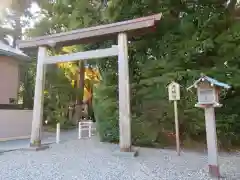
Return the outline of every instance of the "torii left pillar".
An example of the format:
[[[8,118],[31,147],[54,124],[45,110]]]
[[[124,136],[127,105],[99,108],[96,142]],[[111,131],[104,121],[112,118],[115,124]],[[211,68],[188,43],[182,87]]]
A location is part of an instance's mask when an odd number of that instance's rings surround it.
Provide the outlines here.
[[[129,70],[128,63],[129,65],[128,58],[128,45],[127,34],[125,33],[119,33],[118,36],[118,67],[119,95],[119,135],[120,151],[123,152],[130,152],[132,151],[131,146],[131,121],[130,104],[130,100],[129,79]]]
[[[30,148],[31,147],[37,150],[45,149],[48,147],[46,146],[42,146],[41,141],[42,127],[43,107],[44,96],[45,76],[45,70],[44,59],[47,55],[47,49],[44,47],[39,47],[38,52],[37,66],[36,79],[35,85],[34,104],[33,113],[32,128],[30,144]]]

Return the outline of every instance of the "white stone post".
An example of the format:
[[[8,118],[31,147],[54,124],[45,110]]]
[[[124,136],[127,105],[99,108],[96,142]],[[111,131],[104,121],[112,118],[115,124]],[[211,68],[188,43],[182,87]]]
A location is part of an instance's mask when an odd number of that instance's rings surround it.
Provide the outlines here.
[[[214,177],[220,177],[220,173],[218,163],[218,155],[217,140],[216,129],[215,116],[214,107],[209,107],[205,108],[205,114],[206,132],[207,139],[208,155],[208,160],[209,170],[209,174]]]
[[[178,115],[178,111],[177,102],[175,99],[174,104],[174,110],[175,120],[175,124],[176,138],[176,150],[179,157],[180,155],[180,142],[179,135],[180,137],[179,132],[179,126]]]
[[[130,152],[131,150],[131,125],[130,104],[130,98],[129,81],[129,77],[128,56],[128,45],[127,34],[125,33],[119,33],[118,36],[118,68],[119,96],[119,130],[120,130],[119,134],[120,138],[119,137],[120,143],[120,151],[125,152]]]
[[[81,126],[81,122],[78,123],[79,126],[78,129],[79,127],[78,132],[78,139],[81,139],[82,135],[81,137],[81,130],[82,132]]]
[[[43,94],[45,82],[44,83],[45,77],[45,66],[43,62],[47,54],[47,51],[45,47],[39,47],[38,51],[37,68],[36,76],[35,89],[34,101],[33,114],[32,127],[30,145],[32,147],[40,147],[41,145],[42,122],[43,106],[43,100],[44,94]]]
[[[89,136],[90,139],[92,135],[91,133],[92,131],[91,132],[92,128],[92,124],[93,123],[89,122],[89,128],[88,130]]]
[[[60,142],[60,123],[57,123],[56,130],[56,143],[59,144]]]

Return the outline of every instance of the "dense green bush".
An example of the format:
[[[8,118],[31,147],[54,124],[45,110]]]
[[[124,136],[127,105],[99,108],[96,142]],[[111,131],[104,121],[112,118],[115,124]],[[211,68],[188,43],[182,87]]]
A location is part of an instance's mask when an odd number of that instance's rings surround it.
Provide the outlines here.
[[[95,119],[96,119],[98,132],[102,141],[117,142],[119,137],[118,118],[118,105],[117,101],[116,92],[115,93],[116,88],[105,88],[101,86],[101,84],[94,89],[94,95],[93,104]],[[111,97],[113,98],[108,98]]]
[[[133,144],[144,146],[153,146],[158,147],[171,146],[175,144],[174,133],[174,125],[173,104],[168,101],[167,89],[166,89],[165,84],[155,82],[148,85],[138,85],[137,91],[135,95],[132,93],[131,103],[132,123],[132,138]],[[95,89],[94,104],[94,110],[97,122],[99,133],[102,141],[117,142],[119,137],[118,118],[118,100],[116,87],[105,86],[101,84]],[[195,92],[188,92],[182,87],[182,98],[178,105],[179,109],[180,137],[183,144],[188,143],[188,140],[195,141],[201,143],[205,143],[205,127],[204,114],[202,109],[196,108],[194,106],[196,99]],[[239,127],[239,114],[231,114],[228,109],[228,104],[223,107],[216,110],[217,130],[220,145],[226,147],[230,147],[233,145],[239,145],[239,140],[240,134],[238,129]],[[132,91],[137,88],[136,86],[132,86]],[[224,99],[222,103],[227,103]]]
[[[168,101],[166,85],[165,87],[162,83],[155,82],[148,85],[133,85],[132,88],[131,106],[132,120],[132,138],[133,144],[144,146],[162,146],[173,145],[175,141],[172,135],[174,129],[173,104]],[[97,122],[99,133],[102,141],[117,142],[119,137],[118,118],[118,100],[116,86],[105,86],[101,84],[95,89],[94,104],[94,110]],[[202,113],[197,111],[194,107],[194,103],[188,110],[183,110],[183,102],[181,102],[179,106],[180,122],[181,133],[182,137],[190,135],[196,136],[204,130],[204,122],[196,124],[196,121],[203,118]],[[194,118],[190,118],[191,114]],[[137,89],[135,93],[132,92]]]

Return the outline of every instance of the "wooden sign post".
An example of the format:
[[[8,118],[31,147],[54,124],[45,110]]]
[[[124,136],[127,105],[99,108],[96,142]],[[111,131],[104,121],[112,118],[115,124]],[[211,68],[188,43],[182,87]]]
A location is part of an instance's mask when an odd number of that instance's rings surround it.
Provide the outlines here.
[[[169,84],[168,87],[169,100],[172,101],[174,101],[174,112],[175,120],[176,142],[176,150],[178,155],[180,156],[180,145],[179,130],[178,113],[177,101],[180,100],[180,85],[178,83],[174,82],[173,82]]]
[[[193,87],[197,88],[198,102],[195,106],[198,107],[203,108],[205,112],[205,122],[206,130],[207,142],[208,156],[208,160],[209,172],[210,176],[220,178],[220,172],[218,162],[218,158],[217,137],[216,130],[215,115],[214,108],[223,106],[219,103],[219,98],[220,88],[224,88],[228,89],[231,87],[228,85],[220,82],[214,79],[204,75],[201,75],[203,76],[196,81],[195,81],[193,85],[188,88],[189,89]]]

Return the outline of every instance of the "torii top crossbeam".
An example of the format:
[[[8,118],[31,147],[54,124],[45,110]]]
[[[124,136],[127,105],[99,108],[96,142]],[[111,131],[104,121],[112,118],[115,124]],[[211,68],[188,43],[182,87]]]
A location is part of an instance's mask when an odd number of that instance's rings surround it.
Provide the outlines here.
[[[21,40],[17,42],[19,48],[32,48],[42,46],[63,46],[72,45],[80,43],[82,44],[86,43],[95,42],[99,40],[104,40],[111,39],[117,36],[118,33],[124,32],[128,34],[128,37],[145,34],[147,32],[152,29],[161,18],[162,14],[157,14],[141,18],[120,22],[104,25],[97,26],[88,28],[84,28],[66,32],[33,38],[29,40]]]

